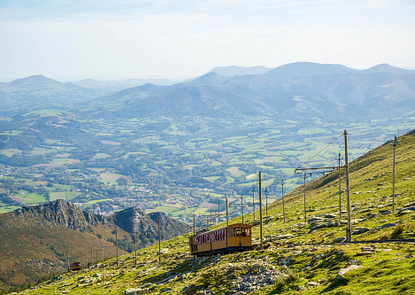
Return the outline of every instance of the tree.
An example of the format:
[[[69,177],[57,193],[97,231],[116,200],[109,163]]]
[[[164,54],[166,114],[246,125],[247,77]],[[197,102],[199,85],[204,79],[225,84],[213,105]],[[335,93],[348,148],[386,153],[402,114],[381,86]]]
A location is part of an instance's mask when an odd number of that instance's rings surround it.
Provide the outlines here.
[[[116,182],[117,182],[119,186],[126,186],[128,183],[127,179],[126,179],[122,177],[116,180]]]

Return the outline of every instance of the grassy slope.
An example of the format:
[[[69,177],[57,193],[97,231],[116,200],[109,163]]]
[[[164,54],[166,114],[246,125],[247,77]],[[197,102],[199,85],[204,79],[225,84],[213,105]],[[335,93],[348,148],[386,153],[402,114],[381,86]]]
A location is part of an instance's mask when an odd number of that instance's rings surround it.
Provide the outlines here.
[[[72,294],[124,294],[126,289],[140,286],[147,289],[148,294],[158,294],[164,291],[168,294],[196,294],[201,290],[209,290],[214,294],[228,294],[239,277],[250,276],[250,281],[254,282],[263,273],[280,271],[286,272],[281,265],[287,262],[289,269],[295,273],[288,277],[293,280],[275,278],[274,282],[246,294],[297,294],[296,289],[303,289],[302,294],[415,294],[415,248],[413,244],[399,244],[389,243],[372,245],[375,251],[371,254],[359,255],[362,245],[352,244],[321,245],[320,243],[330,243],[337,237],[345,236],[345,224],[310,231],[310,224],[303,221],[302,187],[286,196],[287,223],[282,222],[282,209],[281,200],[274,202],[268,210],[271,220],[264,225],[265,249],[235,254],[205,258],[191,258],[188,254],[187,237],[181,236],[161,244],[167,253],[162,255],[162,263],[158,263],[156,253],[156,245],[138,251],[138,265],[134,266],[134,254],[124,255],[121,266],[116,267],[113,260],[108,260],[105,269],[91,269],[76,273],[70,273],[32,288],[31,294],[52,294],[68,290]],[[359,227],[368,229],[366,233],[352,235],[352,240],[375,239],[390,236],[395,229],[391,228],[376,230],[376,226],[401,220],[404,230],[400,237],[412,237],[414,228],[415,213],[388,213],[382,210],[391,209],[391,180],[392,146],[385,145],[358,159],[351,164],[351,193],[353,232]],[[396,187],[396,207],[397,211],[407,203],[415,201],[415,170],[412,165],[415,154],[415,133],[400,137],[401,145],[397,146]],[[338,182],[335,173],[308,183],[307,196],[307,208],[315,211],[307,213],[309,217],[338,212]],[[340,269],[353,264],[363,266],[347,273],[342,280],[335,276]],[[258,242],[259,226],[255,226],[253,231],[254,241]],[[306,283],[312,281],[319,284],[315,287],[305,287]],[[345,210],[345,199],[342,206]]]
[[[67,256],[69,252],[70,261],[86,261],[86,252],[89,251],[89,262],[91,261],[90,254],[91,246],[94,251],[93,256],[93,261],[97,260],[97,253],[100,260],[102,256],[101,247],[105,245],[105,257],[111,257],[115,256],[115,246],[105,241],[103,242],[94,235],[68,229],[61,226],[57,226],[39,218],[30,219],[17,217],[11,218],[11,213],[0,214],[0,235],[1,239],[0,256],[0,291],[4,290],[7,285],[18,285],[32,281],[36,281],[41,277],[51,273],[66,271],[67,267]],[[111,233],[112,229],[107,226],[102,225],[92,228],[96,234],[101,234],[103,238],[114,237]],[[129,234],[124,232],[120,231],[120,237]]]

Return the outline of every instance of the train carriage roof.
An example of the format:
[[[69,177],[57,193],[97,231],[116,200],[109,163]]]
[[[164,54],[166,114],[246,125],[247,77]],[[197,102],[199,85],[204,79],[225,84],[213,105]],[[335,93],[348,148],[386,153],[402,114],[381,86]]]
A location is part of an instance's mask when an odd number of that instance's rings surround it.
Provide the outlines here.
[[[196,234],[195,236],[198,236],[211,233],[220,230],[228,228],[240,228],[238,227],[245,228],[252,228],[252,225],[243,223],[237,223],[233,224],[230,224],[230,225],[215,229],[208,231],[201,232]]]

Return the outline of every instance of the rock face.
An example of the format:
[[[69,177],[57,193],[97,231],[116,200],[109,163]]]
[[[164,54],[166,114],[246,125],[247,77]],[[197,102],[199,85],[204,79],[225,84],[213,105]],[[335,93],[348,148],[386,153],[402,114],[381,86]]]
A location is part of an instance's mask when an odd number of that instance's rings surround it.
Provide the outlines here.
[[[84,211],[79,207],[73,204],[60,199],[54,201],[40,205],[34,206],[26,206],[16,210],[13,212],[17,217],[26,218],[34,218],[42,216],[48,221],[56,225],[59,225],[70,229],[77,230],[89,225],[96,225],[100,222],[104,222],[104,218],[102,216],[96,215],[87,211]]]
[[[161,212],[156,212],[145,215],[141,210],[132,207],[116,213],[108,217],[108,220],[112,222],[124,230],[132,234],[134,233],[146,235],[152,235],[156,236],[158,233],[158,219],[160,216],[160,230],[164,238],[171,238],[176,236],[182,234],[189,232],[189,229],[187,225],[179,221],[173,219],[169,217],[165,214]]]
[[[146,232],[150,230],[150,225],[148,224],[148,220],[142,211],[133,207],[126,209],[116,213],[107,218],[118,226],[122,228],[126,231],[130,233],[139,232],[137,231],[142,231]]]
[[[165,232],[168,238],[171,238],[181,234],[188,233],[189,231],[189,227],[185,224],[169,217],[164,213],[162,212],[154,212],[147,215],[153,222],[157,223],[158,221],[158,217],[160,217],[160,224],[161,230]]]
[[[183,223],[173,219],[160,212],[151,213],[146,216],[141,210],[132,207],[116,213],[108,217],[97,215],[87,211],[83,211],[80,207],[64,200],[59,199],[54,201],[40,205],[34,206],[26,206],[16,210],[11,213],[20,218],[37,218],[42,217],[53,224],[62,226],[74,230],[79,230],[90,225],[96,226],[100,223],[113,223],[131,234],[136,233],[145,235],[150,234],[154,236],[158,235],[158,217],[160,217],[160,226],[163,238],[171,238],[189,231],[188,227]]]

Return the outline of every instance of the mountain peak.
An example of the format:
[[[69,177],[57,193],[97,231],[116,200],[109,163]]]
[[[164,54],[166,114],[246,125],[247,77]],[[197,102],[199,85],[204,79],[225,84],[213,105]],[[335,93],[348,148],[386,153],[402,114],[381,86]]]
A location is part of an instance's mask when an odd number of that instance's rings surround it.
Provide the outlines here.
[[[47,77],[43,75],[39,74],[40,75],[34,75],[12,81],[9,83],[13,86],[24,85],[28,85],[33,84],[31,85],[51,84],[61,84],[61,83],[53,79]]]
[[[369,73],[379,73],[383,72],[394,73],[401,73],[406,74],[415,73],[415,71],[413,70],[409,70],[392,66],[386,63],[383,63],[364,70],[364,72]]]
[[[233,65],[232,66],[216,67],[207,73],[216,73],[220,75],[229,77],[236,76],[250,75],[263,74],[271,70],[272,69],[262,66],[244,67]]]
[[[327,75],[351,73],[358,72],[358,70],[351,68],[338,64],[322,64],[310,62],[295,62],[278,67],[268,72],[263,75],[269,78],[284,79],[290,79],[299,76]]]

